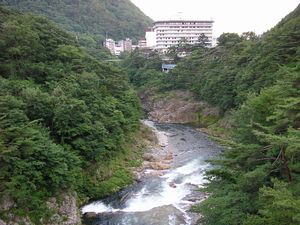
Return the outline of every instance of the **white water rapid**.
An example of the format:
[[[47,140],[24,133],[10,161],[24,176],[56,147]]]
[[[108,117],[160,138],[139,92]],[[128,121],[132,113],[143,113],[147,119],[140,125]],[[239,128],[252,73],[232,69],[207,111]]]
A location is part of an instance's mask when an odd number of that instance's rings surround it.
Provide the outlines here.
[[[195,131],[191,128],[179,125],[169,125],[159,126],[150,121],[144,122],[154,129],[158,137],[159,143],[161,146],[173,148],[175,153],[173,168],[165,171],[162,176],[153,176],[147,177],[134,187],[125,201],[125,202],[119,205],[109,201],[97,201],[83,207],[82,212],[83,214],[91,212],[98,213],[97,217],[88,223],[94,225],[176,225],[189,225],[195,223],[195,215],[187,211],[192,205],[204,199],[206,195],[196,190],[206,182],[204,175],[205,171],[209,169],[210,165],[204,161],[211,155],[218,147],[207,139],[205,135]],[[151,170],[145,172],[151,173]]]

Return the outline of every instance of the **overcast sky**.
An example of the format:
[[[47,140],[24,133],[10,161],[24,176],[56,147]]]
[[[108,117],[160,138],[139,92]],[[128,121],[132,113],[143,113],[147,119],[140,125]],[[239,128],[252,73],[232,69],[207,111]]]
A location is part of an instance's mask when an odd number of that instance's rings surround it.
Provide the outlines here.
[[[147,15],[154,20],[159,20],[176,19],[180,18],[185,19],[211,19],[215,21],[214,26],[214,33],[216,37],[225,32],[235,32],[240,34],[246,31],[253,31],[260,34],[275,26],[280,20],[290,12],[295,9],[300,2],[300,0],[130,0]]]

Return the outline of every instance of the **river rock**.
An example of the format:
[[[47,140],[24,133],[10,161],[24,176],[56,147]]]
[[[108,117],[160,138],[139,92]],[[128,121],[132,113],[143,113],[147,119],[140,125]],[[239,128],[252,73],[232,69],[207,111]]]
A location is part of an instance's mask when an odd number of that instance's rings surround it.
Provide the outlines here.
[[[158,160],[153,154],[149,153],[145,153],[143,156],[143,158],[146,162],[147,161],[153,162]]]
[[[151,176],[163,176],[164,174],[164,172],[160,171],[152,171],[146,175]]]
[[[173,160],[173,156],[172,152],[168,152],[166,156],[165,155],[164,160]]]
[[[150,164],[150,168],[154,169],[155,170],[167,170],[171,168],[170,164],[166,164],[159,162],[154,162]]]
[[[170,187],[175,188],[178,186],[174,183],[176,182],[170,182],[169,185]]]
[[[151,166],[151,162],[147,161],[144,161],[142,165],[143,169],[150,169],[151,168],[150,164]]]
[[[169,206],[158,207],[154,208],[149,211],[145,212],[137,212],[138,216],[139,214],[140,221],[150,221],[152,222],[148,224],[163,225],[170,224],[179,225],[186,224],[185,218],[182,212],[170,204]],[[172,217],[166,217],[163,215],[167,214],[171,216]]]
[[[183,200],[191,202],[196,203],[200,202],[204,200],[208,197],[208,193],[204,192],[202,192],[196,191],[198,192],[194,192],[186,196]]]
[[[164,164],[167,164],[172,165],[170,164],[174,161],[172,160],[161,160],[163,161],[159,161]]]
[[[93,212],[87,212],[85,213],[84,213],[83,217],[84,215],[84,217],[89,219],[90,218],[96,218],[97,217],[97,213]]]
[[[134,171],[133,170],[132,174],[135,181],[140,182],[142,178],[142,176],[140,172]]]

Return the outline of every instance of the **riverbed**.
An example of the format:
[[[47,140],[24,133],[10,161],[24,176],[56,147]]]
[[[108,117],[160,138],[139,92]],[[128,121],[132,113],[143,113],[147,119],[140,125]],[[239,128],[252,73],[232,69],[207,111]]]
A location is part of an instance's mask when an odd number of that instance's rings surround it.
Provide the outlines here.
[[[89,225],[190,225],[195,223],[198,217],[197,215],[189,211],[190,207],[194,204],[203,201],[208,195],[198,190],[206,181],[204,177],[205,172],[211,168],[210,164],[205,161],[217,156],[222,149],[206,135],[188,126],[177,124],[161,124],[146,120],[144,123],[153,129],[158,138],[160,149],[157,153],[156,157],[160,157],[167,154],[171,154],[169,162],[168,169],[159,169],[159,173],[151,168],[146,168],[142,171],[143,175],[139,182],[108,198],[94,202],[82,208],[82,213],[96,213],[97,215],[85,220],[85,223]]]

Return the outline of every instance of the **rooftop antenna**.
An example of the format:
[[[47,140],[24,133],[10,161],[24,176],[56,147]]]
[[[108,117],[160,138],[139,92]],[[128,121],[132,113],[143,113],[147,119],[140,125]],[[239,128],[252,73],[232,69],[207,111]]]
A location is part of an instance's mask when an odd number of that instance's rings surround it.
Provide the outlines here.
[[[181,21],[182,19],[182,12],[178,12],[178,16]]]

